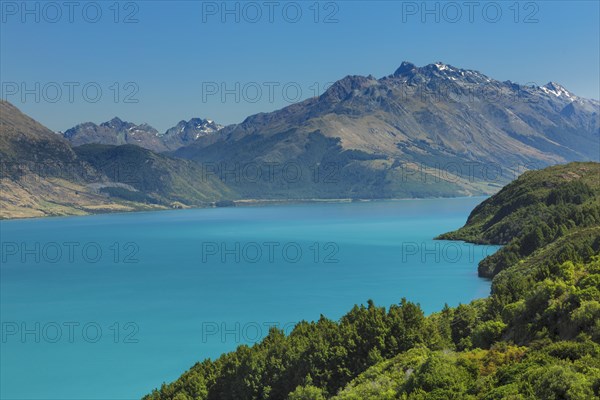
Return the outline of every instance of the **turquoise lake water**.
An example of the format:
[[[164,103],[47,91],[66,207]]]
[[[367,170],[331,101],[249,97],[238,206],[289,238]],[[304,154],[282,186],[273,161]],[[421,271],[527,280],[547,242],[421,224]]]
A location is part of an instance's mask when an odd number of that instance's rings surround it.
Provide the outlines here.
[[[289,331],[296,321],[318,319],[321,314],[336,320],[356,304],[373,299],[378,306],[398,303],[402,297],[421,304],[426,313],[489,295],[490,282],[477,277],[477,263],[498,247],[468,245],[461,242],[432,241],[433,236],[462,226],[470,212],[484,198],[464,198],[346,203],[285,205],[172,211],[10,221],[0,221],[0,295],[2,331],[0,358],[0,398],[5,399],[137,399],[162,383],[173,380],[200,359],[217,357],[243,343],[252,344],[266,335],[271,324]]]

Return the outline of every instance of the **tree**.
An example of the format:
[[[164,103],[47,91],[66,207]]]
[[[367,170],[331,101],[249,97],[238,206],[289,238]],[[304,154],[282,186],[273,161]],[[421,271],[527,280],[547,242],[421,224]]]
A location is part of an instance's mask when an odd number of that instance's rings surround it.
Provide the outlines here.
[[[288,400],[326,400],[323,390],[314,386],[310,385],[304,386],[298,386],[293,392],[288,395]]]
[[[488,348],[494,343],[500,340],[503,333],[507,326],[506,324],[501,321],[497,321],[489,320],[477,325],[472,334],[472,342],[474,347]]]

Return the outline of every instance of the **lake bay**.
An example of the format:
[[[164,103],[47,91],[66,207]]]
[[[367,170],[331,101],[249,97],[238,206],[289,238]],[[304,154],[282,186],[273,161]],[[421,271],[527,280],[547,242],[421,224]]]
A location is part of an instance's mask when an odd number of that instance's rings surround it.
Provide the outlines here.
[[[472,209],[485,198],[470,198],[303,204],[204,209],[23,220],[1,221],[0,316],[2,324],[0,397],[11,399],[130,399],[149,393],[159,382],[174,380],[194,363],[208,357],[214,358],[243,344],[253,344],[263,338],[274,324],[288,333],[297,321],[325,318],[338,319],[355,305],[373,299],[379,306],[397,303],[404,297],[421,305],[425,313],[488,296],[491,282],[477,277],[477,263],[499,247],[431,240],[437,235],[461,227]]]

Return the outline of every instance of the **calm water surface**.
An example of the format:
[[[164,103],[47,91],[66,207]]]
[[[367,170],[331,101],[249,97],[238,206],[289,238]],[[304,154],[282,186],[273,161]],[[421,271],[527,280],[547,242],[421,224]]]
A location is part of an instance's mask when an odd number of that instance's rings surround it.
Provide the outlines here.
[[[199,360],[232,350],[241,343],[253,343],[266,335],[269,325],[277,325],[289,332],[295,321],[319,319],[320,314],[336,320],[356,304],[372,299],[379,305],[398,303],[402,297],[421,304],[426,313],[489,295],[490,282],[477,277],[476,264],[497,248],[431,240],[435,235],[460,227],[482,198],[466,198],[331,204],[309,204],[173,211],[11,221],[0,222],[0,288],[2,335],[0,358],[0,397],[4,399],[121,399],[138,398],[163,382],[171,381]]]

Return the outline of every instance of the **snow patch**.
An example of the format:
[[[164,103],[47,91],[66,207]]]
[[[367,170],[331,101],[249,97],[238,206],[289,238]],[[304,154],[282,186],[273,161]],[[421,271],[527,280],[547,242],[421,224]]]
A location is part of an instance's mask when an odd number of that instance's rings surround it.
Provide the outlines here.
[[[564,97],[570,100],[575,100],[575,96],[574,96],[568,91],[565,88],[558,84],[553,82],[551,82],[541,87],[540,89],[547,94],[556,96],[557,97]]]

